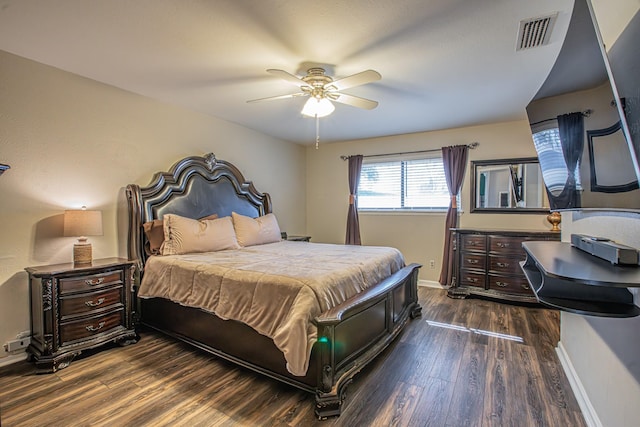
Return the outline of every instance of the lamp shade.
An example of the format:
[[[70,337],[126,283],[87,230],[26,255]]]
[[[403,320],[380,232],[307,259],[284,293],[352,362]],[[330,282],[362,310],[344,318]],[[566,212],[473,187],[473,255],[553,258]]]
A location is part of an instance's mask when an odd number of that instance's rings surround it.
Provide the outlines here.
[[[329,99],[325,98],[320,98],[310,97],[306,102],[301,112],[304,115],[310,117],[324,117],[329,115],[335,110],[335,106],[331,103]]]
[[[68,237],[95,236],[103,235],[102,220],[102,212],[97,210],[89,210],[84,209],[80,210],[66,210],[64,214],[64,227],[63,236]]]

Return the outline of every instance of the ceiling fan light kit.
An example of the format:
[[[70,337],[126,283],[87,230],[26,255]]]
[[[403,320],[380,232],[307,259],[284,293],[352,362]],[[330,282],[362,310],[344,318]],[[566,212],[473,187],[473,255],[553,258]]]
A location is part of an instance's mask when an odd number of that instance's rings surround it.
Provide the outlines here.
[[[320,67],[312,67],[307,70],[307,74],[300,78],[283,70],[275,69],[270,69],[266,71],[298,87],[300,91],[295,93],[251,100],[246,102],[253,102],[309,96],[301,112],[303,116],[316,118],[316,148],[318,148],[319,136],[319,127],[318,118],[330,115],[335,109],[332,101],[370,110],[377,107],[378,103],[375,101],[339,92],[342,90],[380,80],[382,75],[373,70],[367,70],[335,81],[331,76],[326,75],[325,69]]]
[[[335,106],[326,98],[320,98],[310,97],[306,102],[301,112],[301,114],[307,117],[316,117],[321,118],[329,115],[335,110]]]

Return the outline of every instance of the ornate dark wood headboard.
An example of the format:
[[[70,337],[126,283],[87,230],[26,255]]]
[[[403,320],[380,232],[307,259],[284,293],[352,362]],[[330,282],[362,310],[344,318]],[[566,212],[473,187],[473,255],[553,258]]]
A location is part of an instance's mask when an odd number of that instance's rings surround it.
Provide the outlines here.
[[[233,212],[252,217],[264,215],[272,211],[269,193],[258,192],[251,181],[246,181],[241,172],[232,164],[215,158],[214,154],[210,153],[202,157],[198,156],[187,157],[175,163],[168,172],[157,172],[147,187],[141,187],[135,184],[128,185],[126,189],[129,212],[128,245],[128,256],[130,260],[136,260],[141,272],[147,257],[144,249],[146,241],[142,226],[146,222],[155,219],[161,219],[163,215],[171,213],[191,218],[200,218],[216,213],[219,217],[228,216]]]

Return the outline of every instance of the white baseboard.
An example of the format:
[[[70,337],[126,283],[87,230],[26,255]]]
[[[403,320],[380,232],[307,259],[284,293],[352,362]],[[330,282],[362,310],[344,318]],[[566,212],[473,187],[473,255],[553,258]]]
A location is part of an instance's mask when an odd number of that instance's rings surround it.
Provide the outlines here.
[[[15,355],[11,355],[3,358],[0,358],[0,367],[8,366],[8,365],[26,360],[28,356],[27,352],[23,352]]]
[[[442,286],[439,282],[435,281],[419,279],[418,282],[418,286],[433,288],[442,289],[446,289],[448,288]]]
[[[578,375],[577,374],[562,342],[558,342],[558,346],[556,348],[556,352],[559,358],[564,371],[569,381],[572,390],[575,396],[581,410],[586,423],[588,427],[603,427],[603,425],[599,419],[595,410],[591,403]]]

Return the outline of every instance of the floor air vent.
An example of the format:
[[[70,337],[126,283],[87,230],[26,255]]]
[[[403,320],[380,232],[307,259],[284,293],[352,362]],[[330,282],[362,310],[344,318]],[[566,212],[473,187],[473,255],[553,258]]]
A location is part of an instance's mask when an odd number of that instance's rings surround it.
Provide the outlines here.
[[[520,25],[518,34],[518,38],[516,50],[520,50],[532,48],[545,45],[549,42],[551,32],[557,16],[557,12],[556,14],[537,18],[528,19],[520,21]]]

